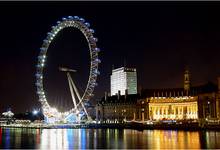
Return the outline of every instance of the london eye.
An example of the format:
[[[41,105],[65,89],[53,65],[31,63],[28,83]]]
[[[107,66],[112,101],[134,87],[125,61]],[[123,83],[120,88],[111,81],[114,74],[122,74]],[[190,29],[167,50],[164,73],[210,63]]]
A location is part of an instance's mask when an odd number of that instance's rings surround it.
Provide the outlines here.
[[[56,25],[52,27],[52,31],[48,32],[46,37],[43,41],[38,57],[36,68],[36,83],[37,92],[42,109],[44,115],[47,122],[58,122],[62,121],[67,122],[74,122],[70,120],[74,115],[77,120],[73,120],[76,122],[80,122],[79,112],[83,112],[86,116],[87,120],[90,120],[90,117],[84,105],[84,103],[90,100],[93,95],[94,88],[97,86],[97,77],[100,73],[99,74],[98,66],[101,61],[98,57],[98,54],[100,51],[96,44],[98,40],[93,36],[94,30],[90,28],[90,24],[83,19],[77,16],[69,16],[68,17],[64,17],[61,21],[57,21]],[[78,29],[82,33],[86,39],[89,48],[90,62],[89,75],[86,87],[82,94],[79,93],[73,79],[72,80],[71,73],[78,72],[75,70],[70,68],[60,67],[59,70],[66,73],[69,85],[71,96],[73,102],[73,106],[70,110],[63,112],[59,112],[55,107],[51,107],[48,101],[45,93],[44,84],[44,71],[46,68],[45,66],[47,58],[47,52],[50,44],[59,32],[65,28],[69,28],[69,27]]]

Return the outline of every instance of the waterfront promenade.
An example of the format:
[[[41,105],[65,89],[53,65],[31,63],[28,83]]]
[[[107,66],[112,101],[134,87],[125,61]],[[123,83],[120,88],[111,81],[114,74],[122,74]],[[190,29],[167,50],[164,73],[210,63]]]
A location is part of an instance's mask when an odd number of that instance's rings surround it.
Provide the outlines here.
[[[191,131],[195,130],[220,130],[220,124],[203,124],[202,126],[198,123],[191,123],[175,124],[163,123],[157,124],[153,124],[133,123],[106,123],[98,124],[94,123],[86,124],[55,124],[35,123],[31,123],[29,124],[8,124],[10,125],[4,124],[0,124],[0,127],[7,128],[24,128],[43,129],[63,129],[61,128],[74,129],[80,128],[89,129],[108,129],[106,128],[113,129],[134,129],[139,130],[152,129],[175,130],[187,130]]]

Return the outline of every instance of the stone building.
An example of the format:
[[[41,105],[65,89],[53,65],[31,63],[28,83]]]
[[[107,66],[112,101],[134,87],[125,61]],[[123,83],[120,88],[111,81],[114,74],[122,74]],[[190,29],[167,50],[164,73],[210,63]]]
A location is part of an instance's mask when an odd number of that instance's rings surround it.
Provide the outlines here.
[[[149,114],[148,119],[156,120],[161,119],[159,120],[166,119],[188,119],[211,118],[216,118],[217,116],[217,109],[219,109],[219,104],[217,104],[218,100],[218,86],[210,82],[207,83],[199,86],[197,86],[191,87],[189,91],[184,91],[184,88],[166,89],[153,89],[155,90],[150,89],[146,89],[142,91],[142,94],[145,100],[148,105],[149,110]]]
[[[102,122],[111,123],[116,123],[126,121],[135,121],[158,120],[192,120],[217,118],[220,119],[220,106],[219,102],[220,98],[220,78],[218,78],[218,85],[210,82],[196,86],[192,86],[190,80],[190,73],[187,68],[184,73],[184,77],[183,88],[157,89],[145,89],[141,91],[141,94],[128,95],[126,94],[122,96],[118,92],[118,95],[108,97],[107,95],[97,104],[96,108],[96,112],[97,120]]]
[[[119,123],[123,122],[127,120],[135,120],[136,118],[136,114],[135,116],[136,110],[137,100],[139,99],[139,95],[138,94],[128,95],[120,95],[120,92],[118,95],[110,96],[105,96],[101,101],[100,100],[96,106],[96,116],[97,120],[106,123]]]

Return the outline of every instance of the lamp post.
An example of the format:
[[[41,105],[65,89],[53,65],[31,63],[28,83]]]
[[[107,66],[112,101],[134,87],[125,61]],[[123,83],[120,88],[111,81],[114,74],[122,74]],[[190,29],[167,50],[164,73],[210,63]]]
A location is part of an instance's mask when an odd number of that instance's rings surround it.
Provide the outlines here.
[[[40,111],[34,110],[32,112],[33,115],[37,115],[39,112]]]
[[[208,106],[208,118],[211,118],[211,114],[210,101],[207,102]]]
[[[36,120],[34,119],[39,120],[39,114],[40,110],[39,109],[36,109],[32,110],[32,114],[33,120]]]

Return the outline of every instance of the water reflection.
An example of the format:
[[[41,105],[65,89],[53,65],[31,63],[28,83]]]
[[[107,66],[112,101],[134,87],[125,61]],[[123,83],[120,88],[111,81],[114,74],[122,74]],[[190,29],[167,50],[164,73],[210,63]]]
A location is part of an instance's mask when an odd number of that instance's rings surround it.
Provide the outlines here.
[[[142,131],[132,130],[106,129],[23,129],[19,128],[15,129],[10,129],[0,128],[0,148],[8,148],[6,149],[15,148],[27,148],[34,149],[32,148],[43,149],[90,149],[94,148],[111,149],[147,149],[145,148],[155,149],[202,149],[206,148],[211,149],[216,148],[220,148],[220,132],[210,131],[187,131],[165,130],[146,130]]]
[[[200,147],[199,132],[190,132],[182,131],[168,130],[162,131],[164,130],[153,130],[149,131],[146,131],[148,134],[144,134],[149,136],[147,137],[149,148],[158,149],[172,149],[170,148],[179,149],[189,149],[187,148],[194,149],[199,149]],[[150,133],[148,132],[152,132],[152,134]],[[154,139],[156,140],[151,140]]]
[[[69,142],[73,142],[71,141],[69,141],[71,137],[68,137],[68,133],[67,135],[68,130],[66,128],[65,130],[61,129],[43,129],[41,132],[40,141],[39,148],[42,149],[57,149],[68,148],[69,146]]]
[[[8,149],[10,148],[10,131],[11,130],[7,129],[5,131],[5,148]]]

